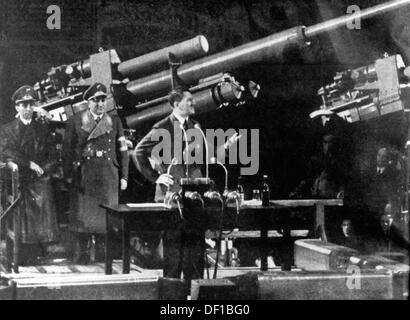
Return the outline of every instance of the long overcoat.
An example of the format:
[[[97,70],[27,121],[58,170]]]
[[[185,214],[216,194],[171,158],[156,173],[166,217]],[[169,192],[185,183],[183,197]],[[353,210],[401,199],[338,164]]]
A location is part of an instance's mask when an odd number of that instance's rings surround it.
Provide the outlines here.
[[[58,240],[58,228],[56,212],[51,183],[51,178],[57,166],[57,155],[52,133],[46,123],[39,120],[32,120],[30,124],[26,125],[18,118],[3,126],[1,130],[0,139],[0,154],[2,161],[6,162],[11,161],[17,164],[19,168],[19,183],[21,195],[20,209],[21,215],[21,229],[22,235],[21,239],[22,243],[30,244],[41,243],[50,243]],[[44,174],[39,176],[29,168],[31,160],[44,169]],[[11,227],[11,221],[8,221],[8,227]]]
[[[73,179],[70,201],[70,230],[78,232],[102,234],[106,232],[105,210],[99,206],[103,204],[113,205],[118,203],[119,193],[119,182],[120,178],[128,179],[128,156],[122,124],[118,116],[105,113],[101,120],[97,123],[89,110],[85,110],[69,119],[67,124],[63,148],[65,177]]]

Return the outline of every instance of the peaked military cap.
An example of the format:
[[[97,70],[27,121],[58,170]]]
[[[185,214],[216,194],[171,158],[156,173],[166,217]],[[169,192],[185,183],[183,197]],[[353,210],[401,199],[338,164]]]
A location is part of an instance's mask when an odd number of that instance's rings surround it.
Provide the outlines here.
[[[85,92],[83,96],[84,101],[85,100],[89,100],[100,96],[107,96],[107,88],[102,84],[97,82],[90,86]]]
[[[28,101],[36,101],[37,99],[37,95],[33,87],[32,87],[28,85],[24,85],[15,91],[15,93],[13,94],[11,99],[17,104],[21,102]]]

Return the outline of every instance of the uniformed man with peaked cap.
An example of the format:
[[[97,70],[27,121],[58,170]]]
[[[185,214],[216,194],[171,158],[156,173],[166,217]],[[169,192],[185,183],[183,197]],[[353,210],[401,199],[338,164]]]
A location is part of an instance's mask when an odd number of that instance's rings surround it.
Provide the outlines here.
[[[21,102],[29,102],[27,101],[33,102],[37,100],[37,95],[33,87],[32,87],[28,85],[24,85],[15,91],[11,98],[15,103],[16,105],[20,103]]]
[[[57,165],[56,147],[53,143],[53,137],[46,122],[34,120],[34,106],[37,99],[37,94],[31,86],[25,85],[16,90],[12,97],[17,113],[17,118],[2,127],[0,137],[0,153],[1,159],[11,170],[19,172],[21,199],[20,203],[21,221],[21,243],[23,244],[20,264],[30,264],[38,262],[38,257],[46,253],[45,246],[58,240],[58,226],[51,182],[51,177],[55,172]],[[8,221],[8,227],[11,228],[12,221]]]
[[[82,96],[88,103],[88,109],[76,114],[68,120],[63,148],[64,160],[64,168],[66,180],[72,185],[71,202],[70,228],[75,234],[77,241],[74,257],[75,263],[89,263],[89,257],[86,253],[87,243],[90,243],[91,235],[95,235],[97,242],[102,245],[104,239],[102,236],[106,233],[105,210],[101,208],[99,204],[118,204],[119,188],[124,191],[127,187],[128,171],[128,150],[122,124],[118,116],[106,113],[106,105],[107,89],[102,83],[94,83]]]

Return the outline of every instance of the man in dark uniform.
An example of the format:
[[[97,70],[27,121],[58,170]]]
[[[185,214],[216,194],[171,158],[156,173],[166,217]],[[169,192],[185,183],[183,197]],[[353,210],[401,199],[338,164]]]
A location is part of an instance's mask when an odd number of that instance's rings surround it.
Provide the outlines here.
[[[36,262],[39,254],[46,254],[45,246],[58,240],[58,229],[56,213],[51,184],[51,178],[57,166],[56,148],[53,144],[52,136],[47,123],[43,118],[33,119],[34,104],[37,99],[36,91],[31,86],[22,86],[12,96],[17,113],[17,118],[4,126],[1,131],[0,140],[0,150],[1,158],[12,171],[19,171],[21,198],[20,206],[21,214],[21,230],[22,234],[21,241],[23,245],[21,264],[32,264]],[[8,221],[8,227],[11,228],[12,221]],[[39,113],[45,112],[39,109]]]
[[[88,263],[90,257],[86,255],[87,243],[91,242],[91,236],[95,236],[96,248],[102,248],[103,238],[106,231],[105,210],[98,205],[103,204],[113,205],[118,203],[119,189],[123,190],[127,189],[128,169],[129,160],[126,142],[121,122],[118,116],[106,113],[106,103],[107,89],[103,84],[95,83],[84,94],[84,100],[88,101],[88,109],[75,115],[68,120],[63,148],[64,170],[67,182],[72,183],[70,229],[75,233],[77,242],[74,257],[75,263]]]

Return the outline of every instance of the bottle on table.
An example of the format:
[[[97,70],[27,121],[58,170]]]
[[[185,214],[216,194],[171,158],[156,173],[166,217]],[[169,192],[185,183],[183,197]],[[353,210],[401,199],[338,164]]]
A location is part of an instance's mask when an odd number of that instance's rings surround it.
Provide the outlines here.
[[[269,206],[270,194],[270,192],[268,180],[268,176],[264,174],[263,179],[261,192],[262,202],[262,206]]]
[[[260,189],[254,189],[253,191],[253,195],[252,199],[256,201],[261,201]]]

